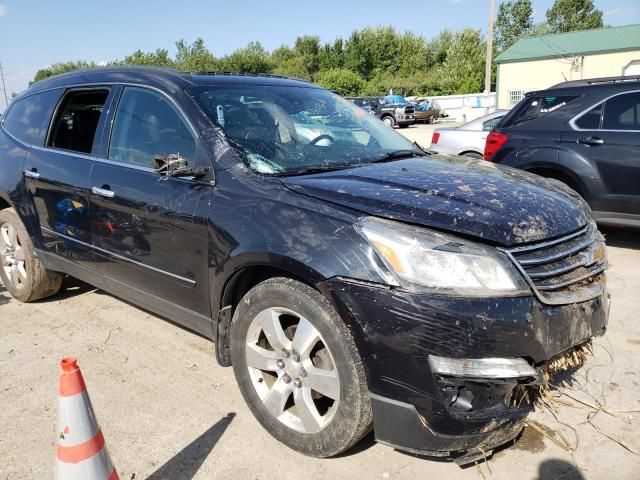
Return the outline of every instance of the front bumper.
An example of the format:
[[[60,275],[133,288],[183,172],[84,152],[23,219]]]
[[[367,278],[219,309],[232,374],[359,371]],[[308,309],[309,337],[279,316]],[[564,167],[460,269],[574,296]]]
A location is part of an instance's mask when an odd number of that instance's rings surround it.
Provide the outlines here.
[[[544,305],[532,296],[482,299],[462,298],[417,294],[346,279],[333,278],[322,284],[322,288],[333,300],[344,321],[349,325],[363,361],[372,398],[375,436],[379,441],[416,453],[441,456],[481,450],[485,452],[517,436],[531,407],[511,407],[508,401],[516,383],[535,383],[538,379],[473,379],[438,375],[431,371],[428,359],[429,355],[453,358],[524,358],[537,368],[554,356],[595,336],[604,334],[608,317],[608,298],[606,292],[592,300],[577,304],[558,306]],[[472,399],[473,409],[463,409],[453,405],[456,397]]]

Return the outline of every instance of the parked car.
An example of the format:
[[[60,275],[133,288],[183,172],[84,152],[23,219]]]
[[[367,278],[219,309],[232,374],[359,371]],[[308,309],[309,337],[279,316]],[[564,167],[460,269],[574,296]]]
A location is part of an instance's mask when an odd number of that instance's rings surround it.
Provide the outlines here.
[[[399,96],[390,96],[388,97],[348,97],[347,99],[368,111],[381,120],[388,126],[392,127],[397,126],[401,128],[405,128],[411,125],[415,122],[415,113],[414,106]]]
[[[563,182],[582,195],[591,207],[593,218],[600,224],[640,227],[640,117],[640,77],[615,77],[566,82],[542,91],[531,92],[506,116],[497,129],[490,133],[486,141],[485,158],[493,162],[512,166]]]
[[[538,176],[466,158],[430,155],[343,98],[303,81],[270,76],[189,74],[158,68],[110,67],[55,76],[36,83],[14,100],[0,125],[0,276],[7,290],[19,301],[34,301],[57,293],[64,275],[71,275],[184,326],[214,341],[219,364],[233,367],[241,393],[256,418],[276,439],[304,454],[326,458],[347,450],[373,428],[377,440],[415,453],[454,457],[460,463],[471,462],[518,435],[531,408],[518,394],[541,383],[551,358],[571,351],[605,330],[608,313],[603,239],[590,219],[588,208],[576,193]],[[310,138],[310,123],[318,123],[318,136]]]
[[[428,99],[424,99],[417,103],[414,104],[415,114],[415,123],[420,123],[433,124],[437,120],[440,115],[441,111],[436,102]]]
[[[497,111],[468,122],[463,125],[455,127],[444,127],[434,130],[429,150],[439,153],[443,153],[468,156],[473,158],[482,159],[487,135],[499,122],[505,116],[506,110],[499,110]]]

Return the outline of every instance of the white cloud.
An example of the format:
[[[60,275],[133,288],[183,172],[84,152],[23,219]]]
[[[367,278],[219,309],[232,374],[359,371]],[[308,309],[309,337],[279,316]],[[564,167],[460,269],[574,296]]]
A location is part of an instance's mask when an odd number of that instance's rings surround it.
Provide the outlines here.
[[[97,62],[96,66],[103,67],[108,65],[108,61],[104,60]]]
[[[6,5],[2,4],[0,4],[0,17],[6,16],[8,10],[7,9]]]

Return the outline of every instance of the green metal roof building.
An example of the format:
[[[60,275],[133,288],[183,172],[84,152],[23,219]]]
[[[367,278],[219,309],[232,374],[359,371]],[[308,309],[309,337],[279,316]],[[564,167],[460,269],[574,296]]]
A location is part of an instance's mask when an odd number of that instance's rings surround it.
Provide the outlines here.
[[[508,108],[516,104],[527,91],[543,89],[566,80],[571,80],[624,75],[640,75],[640,25],[629,25],[625,26],[604,28],[535,37],[523,38],[496,58],[498,68],[497,89],[497,100],[498,108]]]

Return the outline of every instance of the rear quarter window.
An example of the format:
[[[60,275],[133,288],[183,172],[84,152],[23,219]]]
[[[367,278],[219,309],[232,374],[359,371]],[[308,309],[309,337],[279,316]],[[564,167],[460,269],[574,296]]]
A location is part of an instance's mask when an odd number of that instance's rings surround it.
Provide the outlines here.
[[[18,100],[13,105],[4,119],[3,124],[4,128],[12,135],[21,141],[27,144],[37,146],[43,146],[45,141],[51,117],[54,109],[60,96],[60,90],[52,90],[31,95]]]
[[[537,94],[539,95],[524,98],[516,108],[513,115],[510,115],[501,126],[512,126],[517,125],[540,118],[564,107],[580,97],[577,95],[547,95]]]

